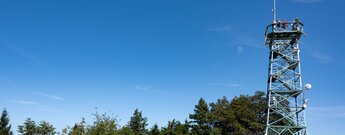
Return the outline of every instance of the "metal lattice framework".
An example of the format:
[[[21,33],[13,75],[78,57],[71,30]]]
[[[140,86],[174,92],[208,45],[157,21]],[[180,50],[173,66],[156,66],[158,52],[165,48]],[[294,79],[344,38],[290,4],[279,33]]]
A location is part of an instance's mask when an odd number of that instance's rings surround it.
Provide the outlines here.
[[[303,33],[303,24],[299,22],[285,22],[284,26],[280,24],[274,23],[271,25],[267,26],[265,43],[270,47],[269,65],[268,86],[267,90],[268,106],[266,127],[265,131],[265,135],[307,135],[305,113],[306,101],[303,95],[303,89],[301,77],[300,61],[299,52],[300,54],[299,44],[299,40]]]

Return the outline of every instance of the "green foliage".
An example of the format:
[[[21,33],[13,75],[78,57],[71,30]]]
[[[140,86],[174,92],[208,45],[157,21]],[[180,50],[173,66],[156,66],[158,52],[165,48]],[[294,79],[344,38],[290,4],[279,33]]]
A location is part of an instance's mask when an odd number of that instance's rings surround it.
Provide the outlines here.
[[[211,117],[214,127],[221,129],[222,133],[229,133],[233,131],[232,126],[232,122],[235,120],[235,116],[232,114],[234,113],[232,109],[230,108],[230,104],[229,100],[225,97],[221,98],[223,99],[218,99],[216,103],[210,103],[211,109]]]
[[[148,135],[160,135],[160,130],[157,124],[155,124],[150,130]]]
[[[194,114],[190,114],[189,117],[191,120],[192,118],[191,124],[192,122],[191,128],[192,126],[192,134],[202,135],[206,135],[210,134],[211,128],[211,123],[210,119],[211,117],[208,105],[204,99],[202,98],[201,97],[198,103],[195,107],[194,112]]]
[[[30,118],[26,119],[26,120],[23,125],[19,125],[18,128],[18,132],[23,135],[35,135],[37,131],[36,132],[37,127],[36,129],[36,125],[35,121],[31,120],[31,118]]]
[[[187,120],[183,123],[175,119],[168,121],[167,125],[161,128],[156,124],[148,131],[147,128],[147,118],[142,116],[142,112],[136,109],[130,119],[127,125],[119,129],[116,127],[118,127],[116,118],[105,114],[98,114],[97,111],[94,115],[94,121],[91,125],[87,125],[83,117],[81,122],[77,123],[72,127],[63,128],[62,135],[231,135],[254,134],[262,134],[266,117],[267,103],[265,93],[258,91],[253,96],[246,95],[242,95],[235,97],[231,100],[229,100],[225,97],[209,104],[201,97],[194,109],[193,113],[189,115],[190,122]],[[22,135],[56,135],[55,128],[50,124],[48,122],[42,121],[37,126],[35,122],[29,118],[22,124],[18,126],[18,132]],[[0,135],[13,135],[10,129],[8,113],[4,110],[2,114],[0,122]],[[280,116],[276,116],[276,120],[282,117]]]
[[[116,135],[117,124],[116,123],[116,118],[108,116],[109,115],[105,114],[100,115],[96,112],[94,115],[95,119],[94,124],[90,126],[88,130],[88,134],[95,135]]]
[[[54,135],[56,134],[55,129],[51,124],[45,121],[41,121],[40,123],[36,128],[37,133],[40,135]]]
[[[264,129],[265,124],[264,123],[266,122],[267,104],[266,95],[265,93],[261,91],[257,91],[254,96],[251,97],[252,106],[251,107],[256,116],[254,121],[256,122],[256,126],[252,126],[254,131],[263,131]]]
[[[222,135],[222,130],[216,127],[215,127],[211,129],[211,131],[210,135]]]
[[[223,97],[223,99],[219,99],[216,103],[210,103],[211,108],[212,120],[215,127],[220,128],[223,134],[254,134],[262,132],[264,127],[266,106],[266,100],[263,92],[256,92],[255,96],[240,95],[242,96],[236,97],[230,101]]]
[[[86,123],[84,118],[82,118],[82,121],[78,123],[77,123],[70,129],[68,128],[64,131],[63,132],[67,133],[69,135],[85,135],[87,134],[87,130]],[[69,133],[68,131],[69,129]]]
[[[119,135],[135,135],[133,131],[130,127],[126,126],[124,127],[123,127],[116,133]]]
[[[41,121],[39,125],[37,126],[35,121],[31,120],[31,118],[28,118],[24,123],[23,125],[19,125],[18,128],[18,132],[23,135],[54,135],[56,134],[55,129],[52,125],[45,121]]]
[[[256,119],[255,117],[256,115],[252,110],[250,106],[251,106],[250,97],[241,95],[240,97],[235,97],[230,104],[231,109],[233,110],[233,114],[235,117],[234,122],[233,120],[232,124],[234,131],[235,134],[246,134],[251,133],[252,125],[256,125],[257,124],[255,120]]]
[[[181,122],[177,121],[174,119],[172,121],[168,121],[168,125],[167,126],[162,128],[161,135],[189,135],[190,133],[190,126],[188,121],[184,121],[186,122],[183,124]]]
[[[147,123],[147,118],[142,116],[142,112],[137,109],[134,112],[132,118],[131,116],[129,123],[128,121],[128,126],[132,129],[135,135],[146,135],[148,131],[147,130],[146,128],[148,124]]]
[[[9,124],[9,120],[8,111],[7,113],[6,109],[4,109],[1,115],[0,122],[0,135],[13,135],[13,132],[11,130],[11,125]]]
[[[192,134],[190,132],[190,128],[191,126],[189,121],[185,120],[184,124],[183,124],[179,122],[176,127],[176,131],[180,134],[185,135]]]

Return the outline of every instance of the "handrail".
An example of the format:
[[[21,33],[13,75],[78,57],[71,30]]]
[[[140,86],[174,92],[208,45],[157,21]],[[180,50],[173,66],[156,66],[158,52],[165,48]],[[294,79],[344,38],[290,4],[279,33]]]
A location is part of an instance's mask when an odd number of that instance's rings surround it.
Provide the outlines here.
[[[297,31],[303,32],[303,28],[304,24],[300,22],[285,22],[287,23],[282,22],[280,23],[273,23],[269,25],[266,28],[265,35],[266,37],[268,33],[277,32],[299,32]],[[285,23],[285,27],[284,29],[284,25]],[[280,25],[280,27],[277,26]]]

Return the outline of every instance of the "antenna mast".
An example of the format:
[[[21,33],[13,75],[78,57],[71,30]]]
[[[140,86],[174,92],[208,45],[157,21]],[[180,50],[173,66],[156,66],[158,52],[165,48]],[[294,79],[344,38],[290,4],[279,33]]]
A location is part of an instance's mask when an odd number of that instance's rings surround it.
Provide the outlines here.
[[[276,0],[274,0],[274,4],[273,11],[274,21],[276,21]]]

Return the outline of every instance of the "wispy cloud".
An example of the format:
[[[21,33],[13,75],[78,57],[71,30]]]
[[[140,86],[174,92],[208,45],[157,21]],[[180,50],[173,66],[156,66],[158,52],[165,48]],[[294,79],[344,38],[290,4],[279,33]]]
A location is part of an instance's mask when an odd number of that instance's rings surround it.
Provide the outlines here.
[[[48,65],[47,65],[43,62],[42,61],[38,56],[24,48],[20,46],[15,44],[2,39],[0,39],[0,45],[1,45],[11,50],[21,56],[25,58],[30,61],[36,65],[47,69],[55,72],[59,72],[56,69]]]
[[[316,52],[313,52],[312,54],[312,58],[313,57],[319,61],[321,63],[326,63],[330,62],[331,58],[332,57],[328,54]]]
[[[0,40],[0,43],[4,46],[10,49],[20,55],[26,58],[34,63],[38,65],[41,65],[42,64],[37,56],[30,52],[26,50],[19,46],[4,40]]]
[[[134,87],[136,90],[147,90],[151,89],[151,86],[147,85],[138,85]]]
[[[266,47],[262,45],[262,40],[257,38],[257,37],[249,35],[244,34],[240,35],[235,35],[235,33],[233,37],[232,35],[233,40],[232,38],[232,44],[238,46],[256,47]]]
[[[27,105],[39,105],[39,103],[37,102],[28,101],[24,100],[15,100],[11,102],[13,102],[13,103]]]
[[[242,86],[240,84],[236,83],[231,83],[221,82],[217,82],[215,83],[210,83],[210,85],[222,86],[229,87],[237,87]]]
[[[250,47],[260,47],[260,48],[264,47],[263,44],[261,37],[259,37],[255,34],[251,33],[243,33],[243,29],[240,29],[229,24],[225,24],[227,25],[221,25],[214,27],[208,28],[207,31],[221,33],[223,34],[226,40],[228,40],[226,44],[233,46],[235,46],[235,48],[237,51],[237,53],[243,53],[244,49],[245,46]]]
[[[64,98],[57,96],[43,93],[36,93],[36,95],[37,95],[45,97],[56,100],[63,101],[64,99]]]
[[[323,0],[292,0],[299,3],[315,3],[325,1]]]
[[[154,88],[150,85],[137,85],[133,87],[135,90],[143,92],[156,93],[169,93],[169,91],[160,89]]]

